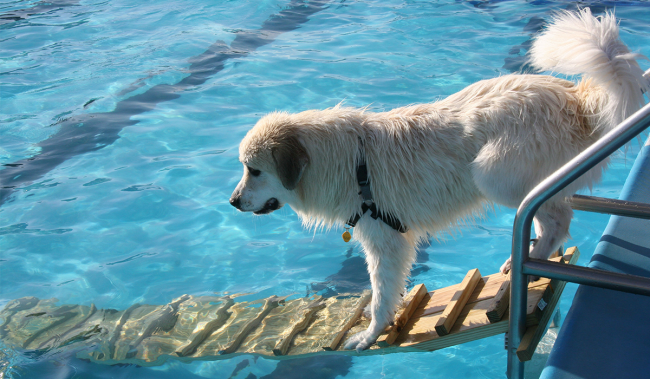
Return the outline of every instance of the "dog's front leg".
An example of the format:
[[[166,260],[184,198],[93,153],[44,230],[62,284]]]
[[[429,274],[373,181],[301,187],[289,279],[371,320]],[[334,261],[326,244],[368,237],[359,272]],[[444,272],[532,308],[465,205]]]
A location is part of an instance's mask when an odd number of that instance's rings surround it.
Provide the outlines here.
[[[375,220],[367,216],[361,218],[354,231],[355,237],[363,246],[372,288],[371,315],[372,319],[368,329],[353,336],[346,342],[345,348],[360,351],[369,347],[393,320],[395,312],[401,301],[407,278],[415,258],[415,240],[411,233],[402,234],[390,227],[380,220]]]

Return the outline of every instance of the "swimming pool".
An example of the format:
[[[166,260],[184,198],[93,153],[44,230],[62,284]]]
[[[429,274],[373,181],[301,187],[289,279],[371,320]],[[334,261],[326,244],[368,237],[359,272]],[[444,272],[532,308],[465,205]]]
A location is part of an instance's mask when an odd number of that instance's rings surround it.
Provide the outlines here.
[[[236,212],[227,201],[242,172],[237,159],[237,143],[260,116],[274,110],[296,111],[334,106],[344,99],[347,105],[382,110],[444,97],[476,81],[520,70],[528,40],[552,10],[572,8],[574,3],[531,1],[315,1],[307,8],[285,1],[162,1],[140,4],[124,1],[69,2],[2,2],[0,6],[0,118],[0,183],[0,210],[0,306],[20,297],[57,298],[61,304],[94,304],[99,308],[125,309],[135,303],[164,304],[183,294],[248,293],[246,300],[278,295],[358,291],[367,286],[362,256],[357,246],[343,243],[340,230],[312,232],[304,230],[292,210],[284,209],[262,218]],[[7,377],[260,378],[304,378],[366,377],[495,378],[504,376],[506,353],[500,336],[433,352],[364,357],[322,357],[280,362],[262,357],[244,356],[222,361],[169,362],[155,368],[93,365],[60,350],[38,356],[3,347],[0,364]],[[413,280],[434,288],[458,283],[469,269],[477,267],[484,273],[496,272],[508,255],[514,210],[498,209],[454,234],[421,249]],[[650,56],[650,9],[646,3],[616,3],[622,37],[631,49]],[[568,244],[579,246],[587,263],[608,217],[577,212]],[[603,180],[592,192],[596,196],[616,197],[639,147],[635,142],[617,158]],[[560,307],[567,310],[575,287],[568,285]],[[615,2],[592,3],[593,11],[601,11]],[[281,12],[294,5],[302,11],[290,14]]]

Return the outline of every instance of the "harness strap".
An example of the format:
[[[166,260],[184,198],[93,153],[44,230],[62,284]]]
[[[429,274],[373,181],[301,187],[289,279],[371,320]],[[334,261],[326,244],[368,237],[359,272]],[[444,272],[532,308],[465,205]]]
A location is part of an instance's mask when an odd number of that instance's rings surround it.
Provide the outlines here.
[[[370,187],[370,183],[367,172],[367,167],[365,161],[362,160],[357,168],[357,180],[360,187],[360,193],[364,201],[364,203],[373,201],[371,192]]]
[[[395,217],[389,214],[378,211],[377,207],[373,200],[370,186],[370,182],[365,161],[362,157],[357,168],[357,179],[360,189],[359,194],[363,197],[362,209],[361,213],[357,213],[350,218],[346,224],[351,227],[355,227],[360,218],[369,210],[371,211],[371,216],[374,220],[378,218],[392,228],[401,233],[408,231],[408,228],[404,225]]]

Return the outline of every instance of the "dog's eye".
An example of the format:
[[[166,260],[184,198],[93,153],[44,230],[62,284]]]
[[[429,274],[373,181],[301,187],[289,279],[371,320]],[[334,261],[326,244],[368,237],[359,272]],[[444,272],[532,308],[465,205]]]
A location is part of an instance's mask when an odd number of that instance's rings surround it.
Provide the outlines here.
[[[252,176],[259,176],[261,173],[261,171],[256,169],[250,168],[252,167],[247,167],[247,168],[249,172]]]

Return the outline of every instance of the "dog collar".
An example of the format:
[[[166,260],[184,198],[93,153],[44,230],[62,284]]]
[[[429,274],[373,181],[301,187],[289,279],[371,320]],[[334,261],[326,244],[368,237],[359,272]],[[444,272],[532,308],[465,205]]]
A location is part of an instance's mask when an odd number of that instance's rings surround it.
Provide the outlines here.
[[[408,231],[407,227],[401,223],[399,219],[388,213],[379,211],[373,199],[370,187],[370,181],[368,176],[367,167],[363,154],[362,154],[358,165],[356,174],[358,184],[360,188],[359,194],[362,196],[363,202],[361,208],[361,212],[353,215],[346,223],[349,227],[355,227],[360,218],[368,211],[372,211],[370,215],[373,219],[380,219],[389,226],[399,232],[404,233]],[[363,147],[363,143],[360,139],[361,148]]]

